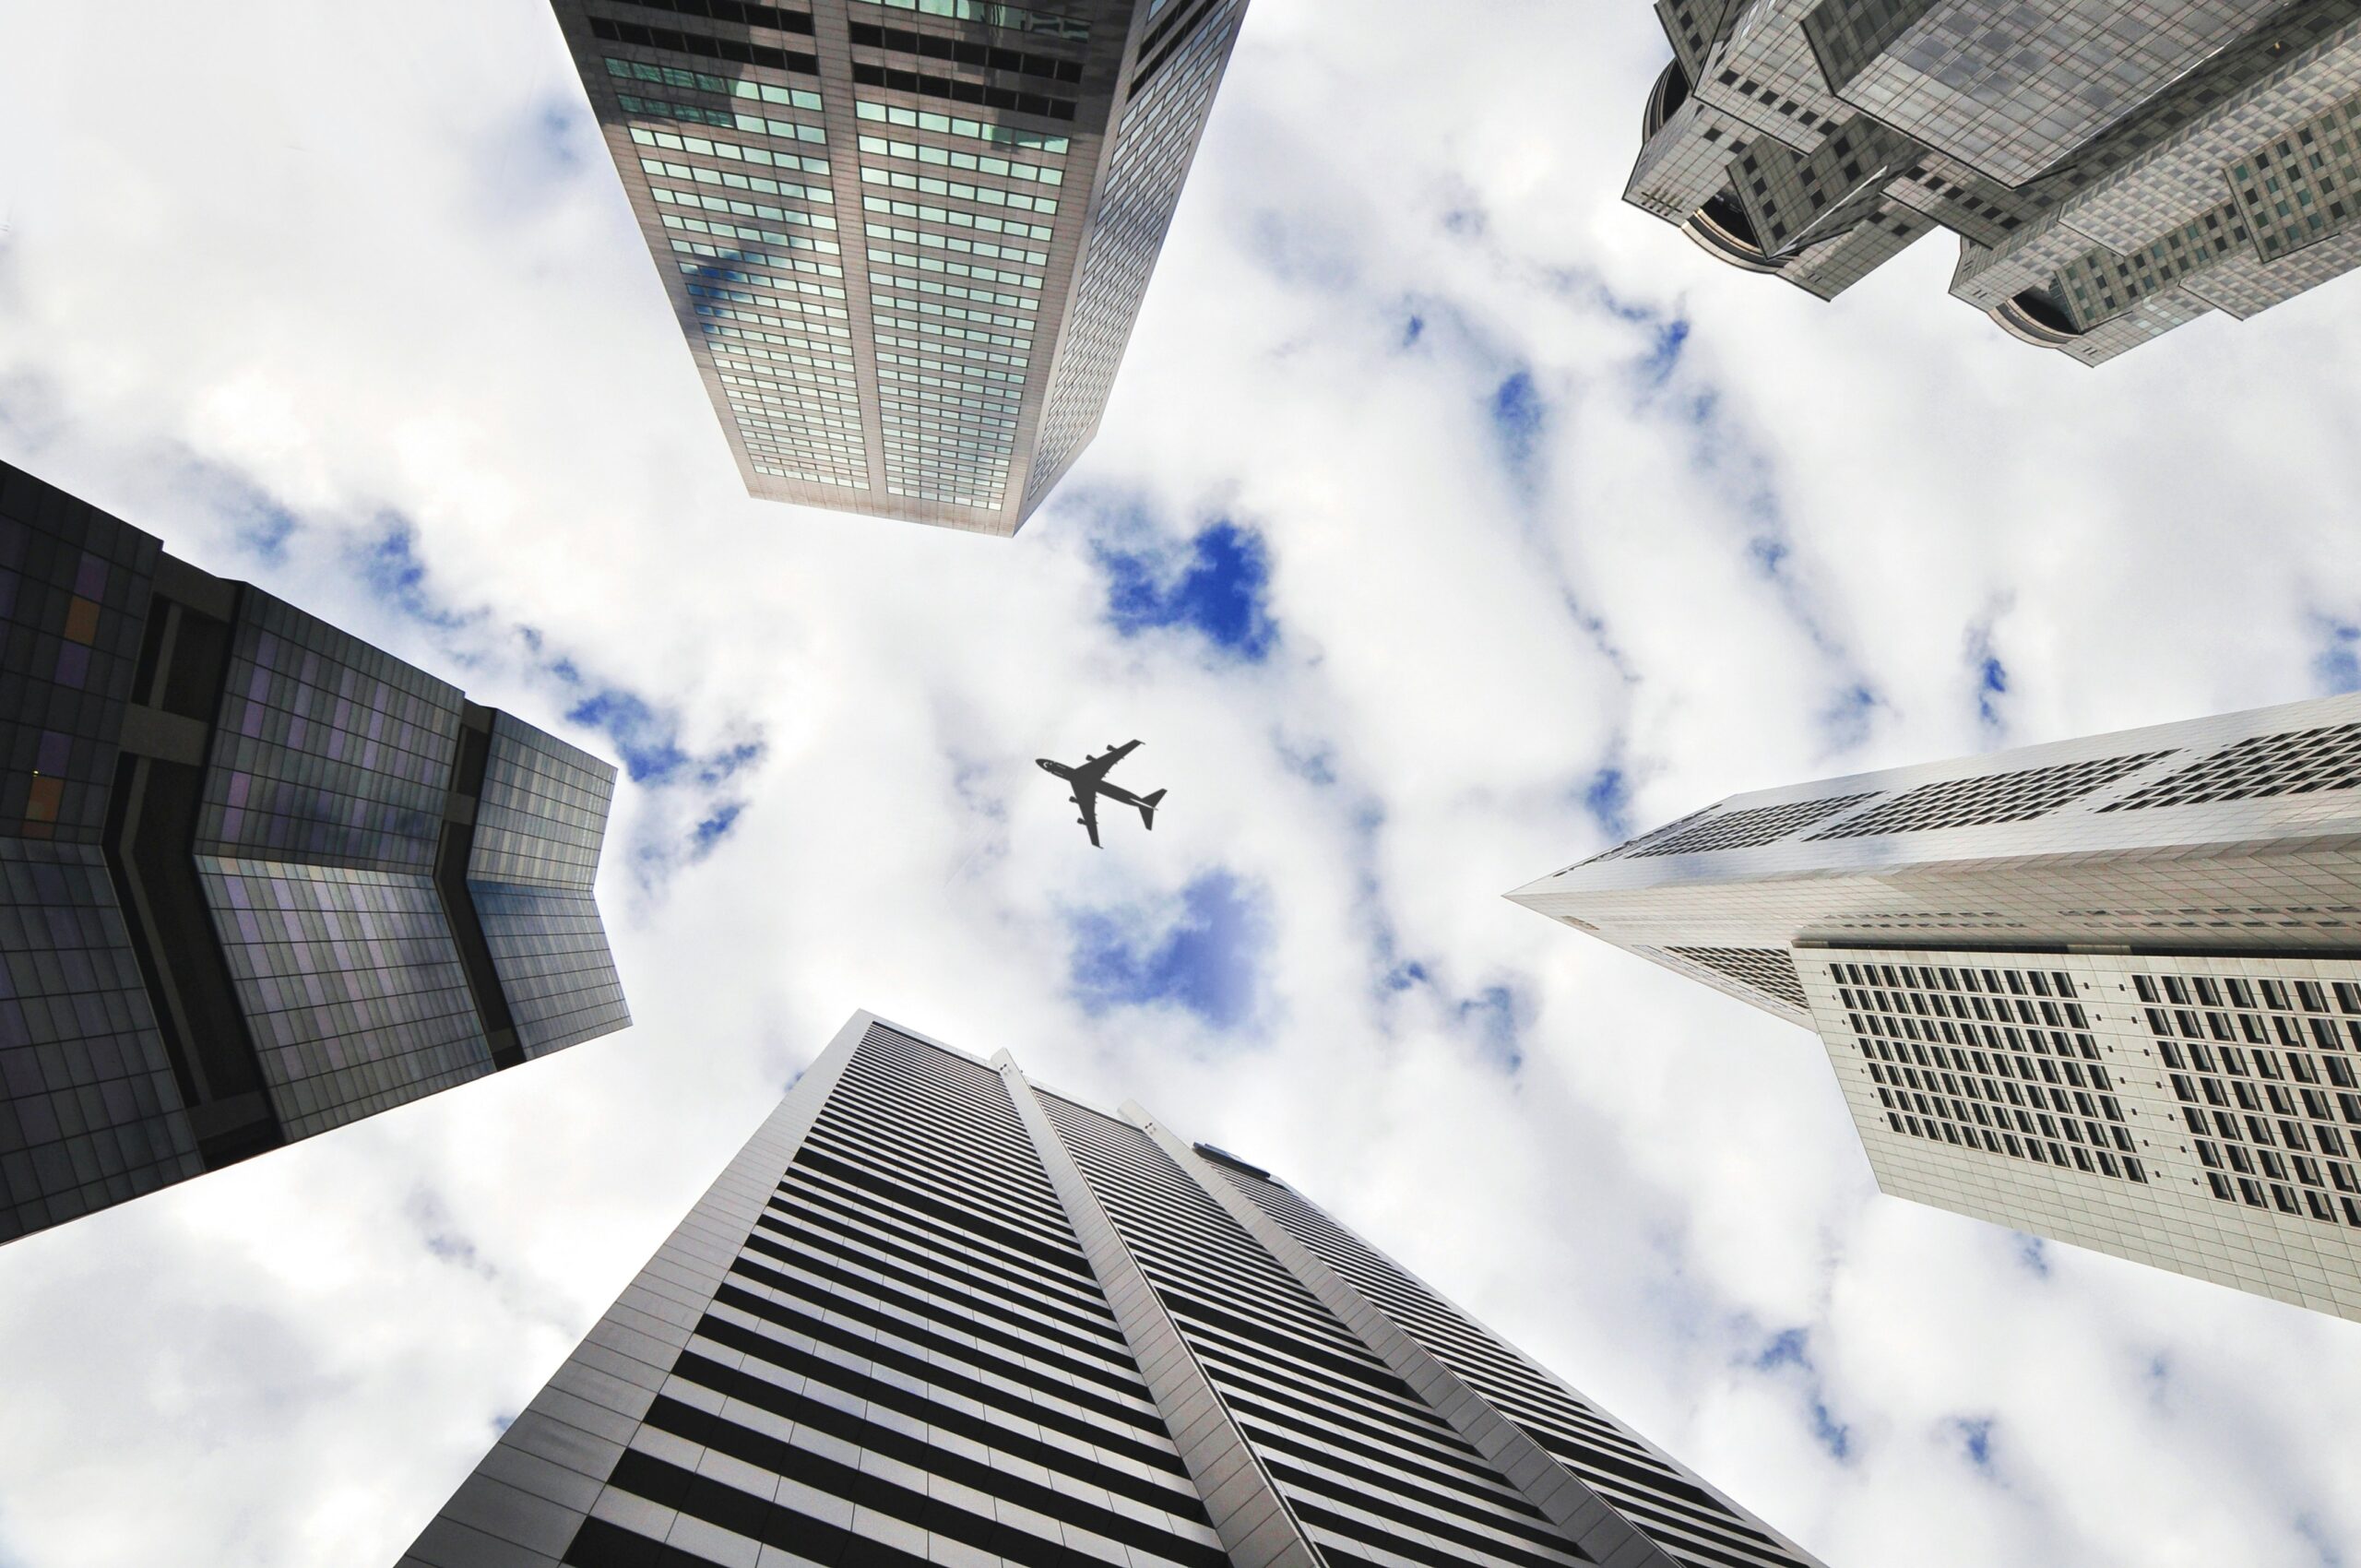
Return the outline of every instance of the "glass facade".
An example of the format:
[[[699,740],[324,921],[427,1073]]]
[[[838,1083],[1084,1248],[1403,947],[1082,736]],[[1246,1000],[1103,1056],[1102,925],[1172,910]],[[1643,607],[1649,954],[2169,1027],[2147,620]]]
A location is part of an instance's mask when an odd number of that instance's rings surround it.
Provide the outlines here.
[[[1650,99],[1627,200],[1678,225],[1723,259],[1832,298],[1933,227],[1959,234],[1963,250],[1952,290],[2018,338],[2094,365],[2211,311],[2242,318],[2347,271],[2361,258],[2361,239],[2347,235],[2361,164],[2353,137],[2361,108],[2361,21],[2343,0],[2187,0],[2175,6],[2125,6],[2107,0],[1822,0],[1802,5],[1689,0],[1658,6],[1676,55]]]
[[[1028,6],[972,0],[816,0],[807,7],[739,6],[689,13],[627,0],[556,0],[564,30],[750,492],[764,497],[1007,535],[1020,527],[1093,434],[1244,10],[1245,0],[1158,6],[1140,0],[1074,0]]]
[[[628,1027],[630,1016],[592,889],[616,777],[613,766],[503,713],[493,716],[488,763],[476,817],[466,883],[522,1049],[529,1058]]]
[[[1800,1568],[1811,1560],[1619,1426],[1270,1177],[1217,1152],[1180,1144],[1135,1107],[1109,1116],[1036,1087],[1004,1054],[985,1064],[863,1015],[855,1017],[403,1559],[404,1568],[826,1563],[1316,1567],[1614,1562],[1670,1568]],[[1440,1399],[1429,1372],[1464,1366],[1473,1399]],[[1534,1462],[1495,1465],[1506,1432]]]
[[[629,1016],[591,889],[615,778],[612,768],[504,715],[470,707],[458,690],[252,587],[219,579],[163,554],[157,540],[18,470],[0,464],[0,601],[7,637],[0,691],[0,1241],[628,1025]]]

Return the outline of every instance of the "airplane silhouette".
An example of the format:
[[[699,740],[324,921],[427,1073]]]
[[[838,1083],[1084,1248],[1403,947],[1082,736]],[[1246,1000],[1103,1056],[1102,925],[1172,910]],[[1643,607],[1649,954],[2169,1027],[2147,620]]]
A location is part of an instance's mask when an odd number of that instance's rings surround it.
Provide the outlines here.
[[[1073,799],[1081,811],[1080,825],[1085,826],[1093,847],[1100,847],[1096,807],[1099,796],[1140,810],[1145,829],[1153,829],[1155,809],[1167,792],[1161,789],[1142,798],[1106,781],[1106,773],[1142,743],[1137,739],[1119,746],[1110,743],[1109,750],[1074,767],[1045,758],[1036,759],[1038,766],[1073,786]]]

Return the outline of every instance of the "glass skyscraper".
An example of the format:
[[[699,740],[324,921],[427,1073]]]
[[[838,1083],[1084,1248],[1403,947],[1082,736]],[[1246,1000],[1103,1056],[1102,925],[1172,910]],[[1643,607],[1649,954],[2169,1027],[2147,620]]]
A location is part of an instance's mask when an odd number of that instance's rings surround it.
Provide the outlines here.
[[[157,540],[12,467],[0,463],[0,610],[7,635],[0,678],[0,1241],[626,1026],[630,1018],[590,891],[615,776],[612,767],[248,585],[216,577],[163,552]]]
[[[1007,536],[1021,527],[1094,434],[1248,0],[553,0],[569,47],[746,487],[755,496]]]
[[[1005,1052],[981,1063],[863,1014],[854,1016],[401,1561],[405,1568],[787,1568],[821,1564],[1156,1568],[1797,1568],[1812,1561],[1259,1168],[1178,1135],[1133,1104],[1109,1115],[1030,1083]]]
[[[1516,890],[1514,900],[1819,1034],[1884,1191],[2348,1318],[2361,1317],[2361,696],[2343,696],[1738,796]]]
[[[1831,299],[1931,229],[1949,229],[1962,243],[1952,290],[2020,339],[2094,365],[2211,311],[2242,319],[2349,270],[2360,260],[2361,18],[2349,0],[2177,0],[2167,6],[2072,0],[1661,0],[1656,8],[1676,54],[1651,93],[1627,200],[1677,225],[1721,258]]]

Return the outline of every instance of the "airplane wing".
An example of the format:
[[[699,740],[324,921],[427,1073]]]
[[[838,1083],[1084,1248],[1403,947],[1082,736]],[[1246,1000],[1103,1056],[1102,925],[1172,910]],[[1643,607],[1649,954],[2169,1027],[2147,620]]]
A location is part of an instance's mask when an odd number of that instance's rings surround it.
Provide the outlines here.
[[[1081,824],[1086,827],[1093,847],[1100,847],[1096,811],[1097,792],[1086,789],[1076,789],[1074,798],[1081,813]]]
[[[1077,783],[1090,783],[1104,778],[1109,771],[1141,744],[1140,740],[1135,739],[1120,746],[1111,746],[1106,753],[1086,758],[1084,764],[1074,770]]]

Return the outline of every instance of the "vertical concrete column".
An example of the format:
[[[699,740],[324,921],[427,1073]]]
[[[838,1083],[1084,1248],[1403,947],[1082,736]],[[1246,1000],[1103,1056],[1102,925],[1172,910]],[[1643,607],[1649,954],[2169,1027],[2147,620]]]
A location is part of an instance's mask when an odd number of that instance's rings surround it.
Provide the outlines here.
[[[1554,1525],[1604,1568],[1681,1568],[1677,1560],[1645,1537],[1575,1475],[1256,1204],[1219,1176],[1201,1156],[1134,1102],[1126,1101],[1121,1111],[1380,1360]]]
[[[504,1431],[495,1447],[398,1562],[397,1568],[555,1568],[707,1309],[875,1016],[862,1011],[848,1021],[540,1394]]]
[[[1025,1076],[1005,1051],[991,1058],[1035,1145],[1048,1175],[1218,1536],[1235,1568],[1325,1568],[1323,1561],[1200,1365],[1093,1191]]]

